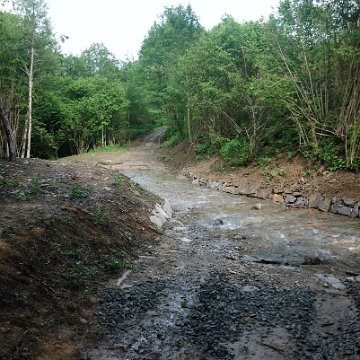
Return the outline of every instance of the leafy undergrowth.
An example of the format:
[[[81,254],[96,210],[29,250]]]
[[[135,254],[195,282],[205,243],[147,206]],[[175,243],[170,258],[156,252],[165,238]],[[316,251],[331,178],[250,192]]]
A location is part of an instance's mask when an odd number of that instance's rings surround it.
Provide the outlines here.
[[[95,307],[93,294],[104,286],[108,279],[127,269],[133,269],[132,261],[146,245],[155,244],[159,233],[149,222],[149,214],[158,198],[142,189],[122,174],[101,167],[36,160],[13,163],[0,160],[0,337],[0,359],[79,359],[85,343],[98,340],[92,333],[91,317]]]

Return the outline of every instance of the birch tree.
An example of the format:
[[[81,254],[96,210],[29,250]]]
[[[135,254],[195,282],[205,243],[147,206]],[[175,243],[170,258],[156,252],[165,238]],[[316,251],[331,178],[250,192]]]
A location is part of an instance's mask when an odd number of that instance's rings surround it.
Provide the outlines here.
[[[28,58],[24,63],[23,70],[26,74],[28,81],[28,106],[26,120],[24,125],[20,156],[29,158],[31,153],[31,142],[33,123],[33,97],[34,87],[36,83],[36,77],[35,75],[37,66],[41,60],[41,55],[54,44],[50,22],[47,16],[47,6],[44,0],[15,0],[13,3],[14,11],[23,18],[23,24],[25,32],[25,37],[24,42],[28,52]]]

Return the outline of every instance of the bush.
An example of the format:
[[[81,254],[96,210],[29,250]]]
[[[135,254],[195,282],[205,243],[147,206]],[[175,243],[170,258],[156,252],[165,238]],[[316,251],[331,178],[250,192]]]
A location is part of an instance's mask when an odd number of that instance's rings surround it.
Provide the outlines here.
[[[249,145],[246,138],[237,138],[227,142],[220,148],[219,153],[222,159],[230,161],[231,160],[237,165],[242,165],[246,163],[249,157],[250,152],[249,151]]]

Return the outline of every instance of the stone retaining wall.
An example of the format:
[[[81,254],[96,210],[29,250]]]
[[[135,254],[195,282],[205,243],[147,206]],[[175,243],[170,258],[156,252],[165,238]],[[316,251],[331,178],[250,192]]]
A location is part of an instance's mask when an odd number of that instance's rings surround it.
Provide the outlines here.
[[[207,187],[217,191],[224,192],[235,195],[240,195],[263,199],[269,199],[274,202],[283,203],[289,206],[301,207],[318,209],[320,211],[343,215],[355,218],[360,216],[360,199],[355,199],[344,197],[340,198],[330,198],[318,193],[306,195],[298,191],[294,192],[290,189],[286,188],[275,188],[263,187],[262,184],[248,185],[240,185],[234,186],[221,180],[217,181],[197,177],[196,175],[183,169],[181,173],[184,176],[194,185]]]

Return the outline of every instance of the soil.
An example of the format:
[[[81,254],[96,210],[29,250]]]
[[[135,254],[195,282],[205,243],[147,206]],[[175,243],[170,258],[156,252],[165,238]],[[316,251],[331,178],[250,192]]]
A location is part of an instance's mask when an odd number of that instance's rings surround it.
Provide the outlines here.
[[[185,277],[188,263],[196,263],[188,269],[195,283],[203,281],[202,271],[223,271],[239,273],[240,269],[231,259],[216,261],[217,256],[223,260],[223,255],[196,255],[196,249],[181,242],[172,250],[177,222],[171,222],[164,230],[160,230],[149,221],[155,203],[161,203],[162,199],[142,188],[120,173],[121,169],[149,167],[168,170],[178,173],[185,167],[201,178],[221,178],[228,182],[262,183],[266,185],[302,186],[330,197],[352,197],[360,200],[360,175],[343,171],[327,173],[325,168],[308,163],[298,156],[290,160],[282,158],[264,166],[230,169],[218,158],[195,160],[194,151],[185,143],[171,150],[151,145],[148,151],[138,148],[140,143],[133,142],[131,151],[123,153],[116,152],[94,153],[53,161],[30,159],[12,163],[0,159],[0,325],[0,359],[124,359],[130,354],[123,349],[109,350],[107,333],[100,330],[96,319],[103,294],[112,286],[117,285],[117,278],[135,266],[138,270],[130,278],[128,286],[141,281],[175,281],[173,287],[182,288],[183,293],[192,292]],[[311,286],[317,290],[321,285],[315,281],[309,281],[309,273],[289,270],[284,280],[284,273],[276,269],[267,271],[275,283],[280,284],[285,281],[291,287],[296,281],[296,286]],[[252,349],[260,358],[269,357],[268,353],[275,350],[250,330],[248,336]],[[189,343],[181,345],[174,358],[201,358],[187,354]],[[264,265],[242,262],[242,269],[252,274]],[[141,335],[140,323],[129,333],[125,333],[124,338]],[[329,301],[319,300],[331,308],[332,296],[323,293],[322,298],[329,297]],[[271,170],[284,169],[283,175],[269,176]],[[150,359],[145,351],[143,355],[130,355],[135,359]],[[171,353],[171,341],[163,349]],[[289,345],[285,339],[280,349]],[[191,296],[187,296],[186,303],[191,304]],[[187,309],[176,309],[180,314]],[[239,346],[238,357],[243,356]],[[169,279],[178,275],[177,281]],[[350,306],[346,297],[345,306]],[[181,299],[174,299],[179,304]]]

